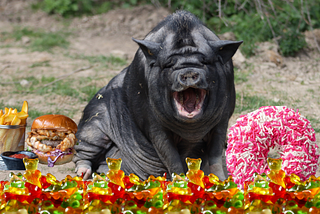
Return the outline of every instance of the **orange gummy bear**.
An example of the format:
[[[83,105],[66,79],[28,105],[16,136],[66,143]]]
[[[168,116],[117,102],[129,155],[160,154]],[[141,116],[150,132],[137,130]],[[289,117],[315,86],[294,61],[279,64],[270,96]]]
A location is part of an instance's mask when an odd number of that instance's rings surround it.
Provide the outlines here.
[[[284,188],[286,188],[286,186],[284,180],[285,176],[285,172],[281,169],[282,163],[283,160],[281,158],[277,159],[272,158],[268,158],[267,160],[269,168],[270,168],[270,172],[268,172],[268,176],[272,182],[281,186]]]
[[[121,167],[122,160],[120,157],[119,159],[107,158],[106,161],[108,165],[109,169],[109,170],[106,174],[110,181],[111,182],[120,186],[123,188],[125,188],[124,181],[123,183],[123,179],[125,175],[125,173],[120,169]]]
[[[41,173],[38,169],[37,171],[39,160],[38,158],[32,159],[24,158],[23,160],[26,170],[24,174],[24,176],[28,182],[37,186],[40,188],[42,187],[40,180],[41,174]]]
[[[204,174],[204,173],[201,169],[200,171],[200,166],[202,161],[201,158],[196,159],[188,158],[187,156],[186,161],[188,168],[188,170],[186,174],[186,175],[190,182],[191,182],[204,188],[204,184],[202,178],[203,180]]]

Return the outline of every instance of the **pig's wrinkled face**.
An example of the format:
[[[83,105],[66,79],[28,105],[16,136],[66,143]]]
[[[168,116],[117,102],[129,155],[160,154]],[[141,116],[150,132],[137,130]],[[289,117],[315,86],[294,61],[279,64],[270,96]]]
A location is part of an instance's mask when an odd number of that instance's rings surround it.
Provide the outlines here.
[[[213,60],[212,51],[208,44],[201,35],[193,35],[193,38],[180,38],[181,42],[173,34],[168,36],[167,36],[163,50],[158,54],[158,62],[160,69],[166,76],[162,81],[167,81],[167,89],[169,90],[171,107],[175,113],[175,117],[179,119],[189,119],[201,117],[203,113],[207,96],[209,92],[209,86],[208,81],[210,77],[208,64]]]
[[[152,42],[147,40],[137,41],[146,56],[146,78],[148,82],[149,94],[149,98],[153,107],[160,118],[167,121],[173,118],[177,121],[181,121],[190,123],[201,120],[208,120],[215,108],[221,107],[219,103],[223,102],[224,98],[219,98],[217,94],[221,88],[224,93],[228,89],[224,89],[229,84],[226,76],[230,76],[233,85],[233,73],[227,74],[223,65],[230,59],[238,47],[242,43],[227,41],[208,41],[200,30],[193,30],[187,34],[167,33],[164,39],[160,42]],[[224,48],[228,49],[225,52]]]
[[[175,36],[168,36],[165,42],[168,44],[164,54],[159,54],[159,61],[165,63],[161,64],[162,71],[168,73],[169,87],[171,90],[171,100],[172,106],[177,118],[185,119],[189,119],[201,117],[205,109],[208,100],[209,88],[213,84],[207,83],[214,77],[214,72],[209,73],[210,65],[214,60],[213,52],[209,45],[200,33],[194,33],[188,38],[175,38]]]

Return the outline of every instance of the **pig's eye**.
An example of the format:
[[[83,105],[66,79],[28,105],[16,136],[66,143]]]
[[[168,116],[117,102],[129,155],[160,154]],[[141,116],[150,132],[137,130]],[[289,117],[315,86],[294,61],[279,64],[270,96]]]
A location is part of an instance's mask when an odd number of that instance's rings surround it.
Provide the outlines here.
[[[151,56],[153,56],[153,54],[148,48],[148,54]]]

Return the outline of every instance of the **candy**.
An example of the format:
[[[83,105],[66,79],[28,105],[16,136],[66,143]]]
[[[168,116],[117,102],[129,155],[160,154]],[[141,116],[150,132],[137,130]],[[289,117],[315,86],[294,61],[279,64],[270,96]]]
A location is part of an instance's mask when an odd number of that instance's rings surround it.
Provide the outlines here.
[[[122,179],[123,179],[125,175],[123,171],[121,169],[120,170],[122,161],[121,159],[117,159],[107,158],[106,162],[107,162],[109,169],[108,173],[107,171],[107,177],[111,180],[109,181],[124,188],[124,183]]]
[[[268,154],[272,148],[278,152],[283,161],[281,169],[288,175],[293,173],[297,175],[304,181],[308,179],[311,175],[315,175],[318,166],[319,154],[318,147],[315,140],[315,133],[311,126],[310,122],[303,116],[289,108],[281,106],[269,106],[262,107],[257,110],[240,117],[237,121],[230,129],[228,136],[228,147],[226,151],[226,156],[227,168],[237,184],[241,185],[248,181],[252,181],[254,173],[262,174],[269,172],[267,161]]]
[[[24,176],[28,182],[37,186],[40,188],[41,188],[41,183],[40,181],[41,173],[37,168],[39,161],[36,157],[36,159],[32,159],[24,158],[23,161],[25,165],[26,170],[24,174]]]
[[[186,158],[188,169],[187,174],[172,174],[173,180],[168,182],[165,175],[161,177],[150,176],[147,180],[143,181],[133,174],[126,176],[120,168],[121,159],[108,159],[108,164],[111,168],[108,174],[101,174],[93,173],[93,181],[83,181],[82,177],[72,177],[68,175],[63,180],[59,181],[51,174],[43,175],[36,168],[38,163],[36,159],[25,159],[26,173],[10,174],[10,181],[0,181],[0,213],[21,214],[76,214],[80,213],[93,214],[230,214],[240,214],[244,213],[257,214],[287,214],[320,213],[320,178],[311,175],[307,180],[303,181],[295,174],[287,175],[281,169],[282,159],[268,159],[269,169],[268,173],[254,174],[254,179],[243,184],[243,188],[238,187],[230,175],[227,180],[221,181],[213,174],[205,175],[200,169],[201,159]]]
[[[186,175],[190,182],[202,187],[203,189],[204,187],[204,185],[202,180],[204,176],[204,174],[202,170],[200,170],[200,166],[202,161],[201,161],[200,157],[199,159],[196,159],[186,158],[187,165],[189,170],[188,171],[186,174]]]
[[[267,160],[270,171],[267,174],[271,181],[272,182],[281,186],[284,188],[286,188],[286,186],[284,181],[285,175],[285,173],[282,169],[281,171],[282,159],[278,159],[268,158]]]

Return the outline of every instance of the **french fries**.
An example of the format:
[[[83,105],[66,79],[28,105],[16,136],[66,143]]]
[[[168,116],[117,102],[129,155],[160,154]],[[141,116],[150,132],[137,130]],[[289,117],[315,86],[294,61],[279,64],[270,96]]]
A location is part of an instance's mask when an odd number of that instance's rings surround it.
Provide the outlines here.
[[[5,107],[4,113],[2,109],[0,111],[0,125],[22,125],[26,123],[26,120],[29,115],[28,114],[28,105],[27,101],[24,101],[22,107],[22,109],[19,113],[17,109],[14,109]]]
[[[23,150],[24,146],[24,141],[25,127],[21,127],[16,129],[11,129],[1,128],[0,126],[0,152],[9,151]],[[5,107],[4,112],[1,108],[0,113],[0,125],[25,125],[28,117],[28,105],[27,101],[23,101],[22,109],[19,113],[17,109],[14,109]]]

